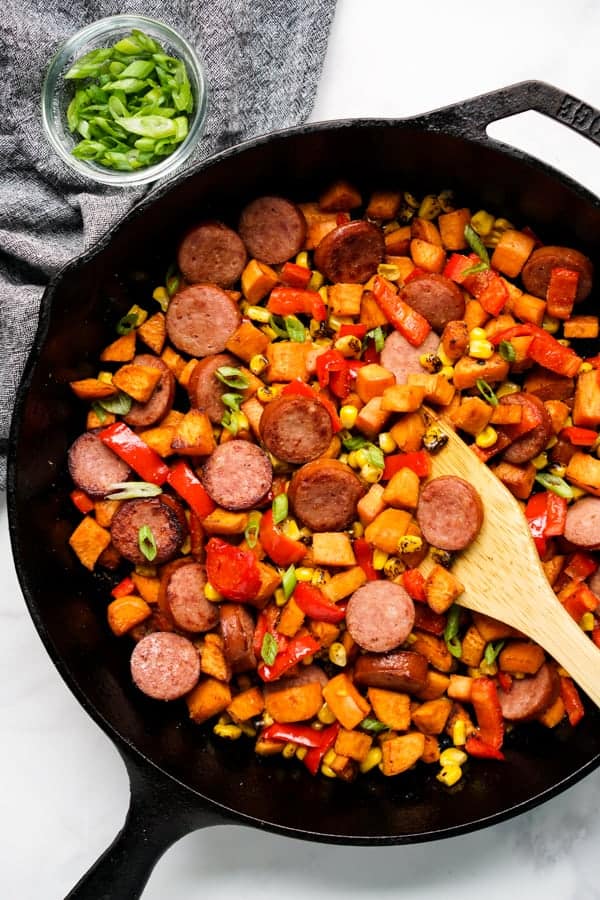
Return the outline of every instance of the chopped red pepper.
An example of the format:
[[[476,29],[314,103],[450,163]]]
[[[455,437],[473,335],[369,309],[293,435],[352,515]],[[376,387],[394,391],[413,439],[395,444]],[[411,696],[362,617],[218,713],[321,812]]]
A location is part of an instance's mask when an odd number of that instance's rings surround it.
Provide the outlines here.
[[[119,598],[133,593],[135,589],[134,583],[131,577],[127,576],[111,590],[111,595],[116,598]]]
[[[417,266],[409,273],[409,274],[404,280],[404,285],[426,274],[425,270]]]
[[[259,535],[259,540],[266,553],[276,565],[287,567],[291,564],[300,562],[306,554],[307,548],[303,543],[291,539],[284,535],[273,522],[273,515],[271,507],[263,515],[260,522]]]
[[[323,731],[319,731],[307,725],[277,723],[277,722],[263,729],[261,735],[261,739],[267,741],[274,741],[291,742],[309,748],[318,748],[323,742]]]
[[[575,446],[590,447],[595,443],[598,438],[598,433],[592,429],[575,426],[570,426],[562,429],[559,433],[559,438],[568,442]]]
[[[561,676],[560,683],[560,692],[570,724],[574,726],[578,724],[586,713],[578,691],[572,679],[568,677]]]
[[[528,347],[527,354],[534,362],[558,374],[573,377],[578,373],[582,360],[573,350],[562,345],[545,330],[531,323],[522,323],[499,332],[490,337],[490,341],[497,346],[502,340],[509,340],[513,337],[530,335],[534,338]]]
[[[310,584],[303,582],[299,582],[296,587],[293,594],[293,598],[297,605],[305,615],[312,619],[335,624],[342,621],[345,616],[344,609],[337,606],[326,598],[319,588]]]
[[[431,326],[427,320],[401,298],[390,284],[377,275],[374,280],[373,291],[376,302],[388,320],[403,336],[412,345],[419,348],[431,330]]]
[[[489,677],[474,678],[471,688],[471,699],[475,712],[479,728],[478,736],[482,742],[498,750],[502,747],[504,736],[504,722],[495,682]]]
[[[166,481],[169,474],[169,468],[155,451],[151,448],[123,422],[116,422],[103,429],[98,435],[102,442],[112,450],[122,459],[145,481],[160,485]]]
[[[320,322],[325,320],[327,315],[324,302],[318,292],[304,290],[284,285],[278,285],[270,292],[267,308],[271,313],[284,316],[288,315],[303,314],[311,315],[315,320]]]
[[[499,671],[497,675],[498,681],[500,686],[505,693],[510,693],[512,689],[513,685],[513,679],[511,675],[507,672]]]
[[[406,590],[413,600],[420,602],[426,602],[425,585],[425,579],[422,573],[417,569],[406,569],[402,575],[403,584]]]
[[[444,277],[461,284],[464,277],[463,272],[471,268],[482,260],[475,254],[465,255],[456,253],[452,253],[444,268],[443,273]]]
[[[467,738],[465,749],[469,755],[477,758],[488,759],[492,759],[502,761],[505,759],[504,754],[498,749],[488,744],[476,735],[473,735]]]
[[[564,571],[572,579],[581,581],[586,579],[594,573],[598,568],[598,562],[589,554],[582,551],[577,551],[569,558]]]
[[[487,313],[493,316],[497,316],[504,307],[509,298],[508,290],[501,277],[495,272],[490,269],[484,272],[468,277],[465,281],[465,285],[469,291],[473,294]],[[472,278],[474,283],[472,288],[470,284]]]
[[[193,558],[198,561],[202,561],[204,545],[204,540],[205,534],[201,524],[200,519],[194,512],[190,510],[188,523],[189,527],[190,541],[190,553]]]
[[[338,393],[346,379],[342,379],[342,385],[338,381],[334,387],[332,376],[337,373],[345,375],[347,372],[347,360],[340,352],[334,349],[330,349],[316,357],[316,368],[319,385],[323,388],[328,387],[332,381],[331,387],[332,391],[338,396],[344,397],[348,394]]]
[[[341,430],[341,424],[335,407],[331,400],[322,392],[317,392],[307,384],[299,380],[295,380],[285,385],[282,391],[282,395],[296,394],[302,396],[310,397],[318,400],[325,408],[330,416],[333,432],[336,433]]]
[[[377,350],[375,346],[375,342],[373,340],[369,340],[365,349],[362,355],[362,361],[366,364],[373,364],[371,363],[380,364],[380,354]]]
[[[201,520],[209,515],[215,510],[216,506],[191,468],[183,459],[173,465],[168,473],[167,482],[186,502],[197,517]]]
[[[368,580],[377,580],[379,576],[373,565],[373,550],[367,539],[360,538],[353,541],[353,548],[358,565],[362,568]]]
[[[286,285],[295,288],[306,289],[311,278],[312,273],[309,268],[288,261],[282,267],[280,275],[281,281]]]
[[[422,603],[418,603],[415,607],[415,612],[414,627],[438,636],[442,635],[446,627],[446,617],[434,612],[426,605]]]
[[[361,324],[342,324],[339,329],[338,336],[343,337],[348,335],[357,336],[361,341],[365,337],[367,330],[367,325]]]
[[[417,474],[420,478],[427,477],[431,471],[431,459],[428,453],[423,450],[411,452],[395,454],[386,456],[383,475],[383,480],[388,480],[397,472],[402,468],[409,468]]]
[[[273,664],[269,665],[261,661],[258,666],[258,673],[262,680],[266,682],[274,681],[281,677],[284,673],[293,667],[305,657],[314,654],[321,646],[317,640],[310,635],[303,635],[286,641],[285,646],[281,646]]]
[[[546,296],[546,311],[548,315],[560,319],[568,319],[571,315],[576,298],[579,280],[579,272],[563,267],[556,267],[551,270]]]
[[[595,612],[600,601],[587,585],[581,581],[574,592],[570,594],[564,602],[564,607],[571,617],[579,624],[584,614],[588,612]]]
[[[558,536],[564,533],[567,511],[567,500],[549,491],[533,494],[529,499],[525,511],[525,515],[528,522],[529,528],[539,553],[542,557],[546,549],[548,537]]]
[[[206,549],[206,563],[208,580],[218,592],[228,599],[240,602],[246,602],[254,600],[261,586],[261,577],[256,557],[250,550],[243,550],[217,537],[212,537],[208,543]]]
[[[88,495],[82,489],[74,489],[70,494],[70,498],[73,503],[80,512],[85,515],[94,509],[94,503]]]
[[[592,632],[592,639],[594,644],[600,649],[600,624],[597,624],[594,628]]]
[[[316,775],[324,757],[329,750],[335,743],[341,726],[336,722],[319,732],[321,736],[321,741],[317,748],[309,749],[304,759],[304,764],[311,774]]]

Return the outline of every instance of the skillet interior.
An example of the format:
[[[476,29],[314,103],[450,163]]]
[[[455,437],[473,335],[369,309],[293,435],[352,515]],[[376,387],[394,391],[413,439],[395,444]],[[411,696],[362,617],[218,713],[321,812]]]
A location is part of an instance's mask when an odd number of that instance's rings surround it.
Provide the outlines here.
[[[466,778],[448,792],[434,780],[430,766],[393,780],[369,776],[349,785],[308,776],[300,766],[256,758],[249,743],[223,744],[187,721],[183,704],[160,705],[144,697],[131,686],[128,665],[130,643],[114,639],[105,622],[108,578],[83,572],[66,543],[78,516],[67,497],[71,486],[65,470],[66,448],[84,426],[83,408],[65,384],[96,371],[99,350],[114,337],[114,324],[134,300],[152,308],[151,291],[163,278],[184,227],[212,214],[233,222],[243,202],[266,191],[304,200],[315,198],[323,185],[342,174],[363,189],[397,186],[420,193],[453,186],[463,203],[489,208],[522,224],[529,223],[544,237],[586,250],[599,266],[600,210],[597,200],[560,175],[525,157],[422,128],[415,120],[405,123],[376,122],[344,123],[300,129],[234,150],[168,189],[162,188],[149,203],[134,211],[95,252],[68,267],[47,292],[36,351],[19,394],[10,447],[9,508],[14,552],[22,588],[38,630],[58,668],[85,707],[119,744],[126,744],[201,795],[265,827],[319,839],[349,842],[402,842],[449,835],[495,821],[538,802],[585,774],[600,762],[600,712],[593,708],[575,731],[564,725],[552,732],[533,726],[508,739],[507,765],[471,761]]]

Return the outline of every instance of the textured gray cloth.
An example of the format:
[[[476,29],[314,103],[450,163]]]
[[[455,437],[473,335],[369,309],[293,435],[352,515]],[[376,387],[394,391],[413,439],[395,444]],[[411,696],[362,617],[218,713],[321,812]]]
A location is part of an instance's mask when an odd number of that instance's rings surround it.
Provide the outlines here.
[[[0,148],[0,488],[4,487],[6,442],[15,392],[37,325],[39,303],[46,283],[67,261],[87,248],[144,194],[145,189],[115,189],[93,184],[71,172],[49,147],[43,134],[40,112],[40,92],[45,69],[58,45],[82,26],[115,13],[139,13],[167,22],[185,35],[204,61],[209,89],[209,108],[205,135],[187,165],[249,137],[304,121],[311,112],[336,0],[156,0],[124,6],[114,0],[7,0],[0,19],[0,60],[3,64]]]

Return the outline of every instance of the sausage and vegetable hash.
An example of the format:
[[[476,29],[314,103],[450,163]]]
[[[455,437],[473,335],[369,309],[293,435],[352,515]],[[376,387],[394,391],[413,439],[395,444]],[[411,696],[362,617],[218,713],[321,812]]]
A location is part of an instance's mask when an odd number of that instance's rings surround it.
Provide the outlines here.
[[[476,538],[486,511],[472,485],[457,477],[430,478],[431,454],[444,452],[445,437],[422,406],[436,406],[521,503],[544,567],[559,601],[599,647],[600,519],[600,357],[581,359],[576,341],[598,336],[599,318],[575,312],[592,287],[592,263],[576,249],[545,245],[533,232],[483,210],[457,209],[450,191],[417,200],[409,193],[374,192],[366,204],[352,184],[336,182],[316,201],[298,205],[280,197],[258,197],[242,210],[236,231],[219,221],[203,221],[182,236],[176,262],[144,311],[136,304],[117,325],[118,337],[102,351],[99,375],[70,383],[76,395],[90,404],[85,431],[68,451],[73,503],[83,515],[69,541],[83,566],[116,571],[107,616],[113,634],[134,639],[130,673],[138,689],[155,700],[185,700],[191,718],[225,740],[252,739],[257,753],[298,759],[312,773],[347,781],[375,769],[392,777],[422,762],[436,764],[440,783],[455,785],[469,756],[503,761],[503,736],[519,722],[537,720],[548,728],[576,726],[585,711],[573,680],[542,649],[512,628],[454,604],[464,588],[452,572],[453,559]],[[426,579],[418,567],[429,553],[436,561]]]

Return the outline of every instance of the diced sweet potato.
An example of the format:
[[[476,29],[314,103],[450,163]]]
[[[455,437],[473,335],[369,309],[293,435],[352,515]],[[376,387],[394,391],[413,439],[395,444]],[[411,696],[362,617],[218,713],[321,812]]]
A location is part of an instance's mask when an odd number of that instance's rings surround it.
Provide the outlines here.
[[[418,503],[420,483],[418,475],[411,469],[404,467],[393,474],[392,478],[388,481],[383,494],[383,498],[384,502],[393,507],[407,510],[415,509]]]
[[[184,416],[180,423],[176,426],[171,444],[172,448],[179,453],[188,456],[206,456],[213,452],[216,446],[211,422],[206,414],[195,408],[191,408]]]
[[[252,397],[242,403],[240,408],[247,418],[251,429],[255,437],[260,438],[260,422],[264,407],[256,397]]]
[[[425,392],[424,396],[424,400],[429,403],[436,406],[448,406],[451,402],[455,394],[455,388],[445,376],[440,374],[414,373],[408,375],[407,382],[409,386],[413,385],[423,387]]]
[[[565,715],[566,710],[561,696],[559,695],[553,704],[541,714],[537,718],[539,722],[549,728],[553,728],[561,722]]]
[[[367,581],[366,576],[363,570],[360,566],[355,566],[332,576],[330,580],[323,585],[321,589],[323,594],[330,602],[335,603],[351,594]]]
[[[186,361],[169,346],[166,346],[160,357],[177,379],[178,379],[186,365]]]
[[[276,272],[269,266],[255,259],[251,259],[247,264],[242,273],[241,279],[242,291],[244,296],[250,304],[255,304],[260,302],[272,289],[278,283],[278,277]]]
[[[356,391],[364,404],[374,397],[382,395],[386,389],[396,384],[396,380],[394,374],[382,366],[375,363],[371,363],[359,368],[356,380]]]
[[[229,705],[232,699],[229,685],[209,676],[200,682],[185,698],[191,720],[199,724],[224,711]]]
[[[573,411],[573,421],[576,426],[595,427],[600,424],[600,383],[598,379],[598,371],[594,370],[580,374],[577,381]]]
[[[114,396],[117,392],[117,387],[111,383],[108,383],[95,378],[88,378],[70,382],[70,386],[73,392],[79,399],[86,400],[99,400]]]
[[[376,191],[371,194],[366,211],[366,216],[375,219],[394,219],[400,207],[402,200],[402,195],[398,192]]]
[[[374,438],[384,427],[391,414],[389,411],[382,408],[382,397],[372,397],[360,410],[356,420],[355,427],[369,438]]]
[[[339,732],[334,747],[336,753],[354,760],[361,762],[365,759],[371,747],[372,739],[368,734],[341,728]]]
[[[319,205],[320,209],[327,212],[348,211],[357,207],[361,206],[362,202],[361,196],[358,190],[348,182],[344,180],[338,180],[326,189],[319,199]]]
[[[126,633],[147,619],[152,613],[151,607],[140,597],[133,594],[129,594],[115,599],[109,605],[107,609],[108,622],[109,626],[115,635],[120,636]]]
[[[437,226],[430,220],[418,217],[414,217],[411,222],[411,238],[420,240],[434,245],[438,247],[442,247],[442,240]]]
[[[508,229],[501,234],[491,259],[491,263],[494,268],[511,278],[518,276],[531,253],[535,245],[535,239],[529,235],[513,229]]]
[[[447,690],[447,694],[451,699],[458,700],[462,702],[470,702],[473,678],[459,675],[451,674],[449,678],[449,684]]]
[[[244,722],[254,718],[262,713],[264,706],[264,700],[262,692],[257,686],[246,690],[236,695],[227,707],[227,712],[234,721],[239,722]]]
[[[393,425],[390,432],[399,449],[404,452],[413,452],[419,450],[421,446],[422,439],[426,430],[426,428],[421,412],[416,412],[402,416],[400,420]]]
[[[278,632],[287,637],[293,637],[298,631],[304,623],[305,615],[297,604],[292,595],[283,608],[277,628]]]
[[[512,327],[516,324],[515,320],[511,314],[503,313],[492,319],[486,324],[484,329],[488,339],[492,339],[498,334]]]
[[[522,417],[523,407],[516,404],[511,405],[505,404],[500,404],[492,408],[492,412],[490,420],[490,424],[497,425],[512,425],[520,423]]]
[[[269,338],[249,321],[243,321],[226,343],[226,349],[240,358],[249,363],[253,356],[263,354],[269,343]]]
[[[564,336],[569,339],[573,338],[590,339],[594,339],[598,337],[599,331],[599,321],[597,316],[571,316],[564,324],[563,328]]]
[[[412,714],[412,721],[416,728],[423,733],[437,735],[443,731],[451,711],[452,703],[448,698],[439,698],[421,704]]]
[[[432,569],[426,580],[425,587],[425,593],[427,602],[430,608],[437,614],[442,614],[447,611],[457,598],[464,591],[464,587],[450,571],[441,566],[436,564]]]
[[[148,366],[140,366],[133,364],[128,364],[121,367],[113,376],[113,385],[130,396],[135,400],[141,403],[146,403],[151,397],[162,374],[160,370],[156,368]]]
[[[550,560],[542,561],[542,566],[550,585],[553,586],[561,573],[565,562],[565,557],[561,555],[555,555]]]
[[[166,339],[166,318],[163,312],[158,312],[149,318],[137,329],[137,333],[142,341],[157,355],[161,355]]]
[[[372,687],[368,689],[368,698],[377,719],[394,730],[405,731],[410,727],[410,699],[408,694]]]
[[[452,361],[459,359],[467,350],[469,343],[469,330],[464,320],[454,320],[447,323],[442,334],[441,343],[446,356]]]
[[[486,643],[515,636],[519,633],[512,627],[493,618],[484,614],[477,612],[473,612],[472,615],[474,623],[477,629]]]
[[[104,427],[114,423],[117,420],[115,415],[102,410],[100,416],[92,409],[90,409],[87,414],[86,421],[86,430],[92,430],[97,428]]]
[[[531,493],[537,472],[534,466],[530,463],[523,466],[518,466],[505,462],[502,462],[490,467],[494,473],[511,492],[517,499],[526,500]]]
[[[424,687],[415,694],[420,700],[427,701],[437,699],[445,694],[449,684],[450,678],[446,675],[436,671],[429,669],[427,673],[426,681]]]
[[[351,283],[337,283],[330,287],[328,293],[328,303],[334,315],[343,316],[356,316],[360,314],[361,308],[361,300],[363,292],[363,285]]]
[[[410,253],[415,266],[431,273],[440,273],[444,267],[446,259],[446,254],[442,247],[432,243],[416,238],[412,238],[410,244]]]
[[[407,255],[409,253],[411,236],[411,230],[410,225],[403,226],[385,234],[384,238],[386,250],[386,253],[393,255],[405,256],[409,259]],[[414,269],[414,264],[410,260],[411,270]],[[404,274],[403,278],[407,277]]]
[[[186,364],[180,373],[177,377],[179,384],[187,390],[190,381],[195,368],[198,361],[195,359],[190,359]]]
[[[559,433],[565,425],[570,412],[570,410],[567,404],[559,400],[545,400],[544,404],[552,422],[552,429],[555,434]]]
[[[420,654],[425,657],[432,666],[442,672],[446,673],[451,671],[454,666],[453,658],[446,646],[444,640],[426,632],[415,631],[416,640],[411,645],[411,650]]]
[[[344,532],[329,532],[327,533],[313,533],[312,548],[313,561],[317,565],[340,567],[357,565],[349,535]]]
[[[420,760],[427,764],[431,764],[439,761],[440,755],[440,746],[437,737],[434,735],[424,734],[425,741],[424,750]]]
[[[443,246],[449,250],[456,251],[461,250],[466,248],[467,244],[464,234],[465,228],[470,222],[471,216],[471,211],[467,208],[461,208],[448,213],[442,214],[438,217],[438,225]]]
[[[456,389],[460,390],[475,387],[477,380],[483,379],[490,384],[505,380],[509,371],[509,364],[496,352],[487,360],[478,360],[464,355],[455,365],[454,370],[453,382]]]
[[[337,215],[334,213],[329,213],[319,210],[317,204],[299,204],[307,221],[307,232],[305,244],[305,248],[308,250],[314,249],[326,235],[337,228]]]
[[[261,582],[261,584],[253,602],[257,606],[262,608],[265,604],[268,598],[272,596],[281,583],[282,577],[277,570],[272,566],[259,560],[258,565]]]
[[[538,326],[541,326],[546,310],[546,304],[544,300],[527,293],[522,293],[521,295],[513,299],[510,305],[511,311],[516,318],[524,322],[529,322]]]
[[[224,654],[222,638],[218,634],[210,633],[205,635],[200,653],[201,667],[202,673],[213,677],[220,681],[229,682],[232,676],[231,667]]]
[[[340,628],[332,623],[313,620],[309,621],[309,630],[311,633],[324,649],[330,647],[333,642],[338,640],[340,633]]]
[[[286,688],[269,690],[265,695],[265,705],[267,713],[277,722],[288,723],[303,721],[310,719],[317,714],[323,703],[321,685],[317,680],[306,684]]]
[[[100,356],[101,361],[112,362],[129,362],[135,356],[136,340],[136,332],[133,330],[127,334],[122,335],[104,349]]]
[[[528,641],[511,641],[501,651],[498,658],[498,662],[500,669],[511,674],[522,673],[528,675],[535,675],[545,661],[545,655],[543,649],[538,645]]]
[[[467,300],[465,311],[464,320],[467,326],[469,332],[474,328],[483,326],[488,320],[490,318],[488,313],[482,307],[477,299]]]
[[[308,380],[307,355],[312,347],[312,342],[305,342],[277,341],[269,344],[266,350],[266,355],[269,361],[269,365],[263,378],[270,383],[292,381],[297,379],[303,381]]]
[[[421,385],[407,384],[396,385],[388,387],[384,390],[381,404],[381,408],[390,412],[406,413],[417,411],[423,402],[425,394],[425,389]]]
[[[94,506],[94,513],[97,524],[104,528],[109,528],[112,522],[113,517],[122,504],[122,501],[116,500],[105,500],[101,501],[95,501]]]
[[[159,427],[148,429],[139,433],[139,437],[150,447],[162,457],[166,457],[176,452],[172,446],[172,442],[175,436],[175,426],[159,426]]]
[[[376,483],[371,486],[366,494],[358,501],[357,510],[359,518],[363,526],[369,525],[384,509],[386,505],[383,496],[385,490],[383,485]]]
[[[225,534],[230,535],[243,534],[248,524],[249,516],[247,512],[235,512],[219,508],[217,508],[202,520],[202,525],[207,534]]]
[[[425,746],[425,736],[419,732],[414,732],[409,734],[391,738],[382,743],[382,761],[381,768],[384,775],[391,776],[399,774],[409,769],[422,757]]]
[[[365,537],[368,542],[378,548],[388,553],[396,553],[398,549],[398,542],[407,532],[411,519],[410,513],[404,510],[389,508],[383,510],[371,524],[365,529]]]
[[[372,292],[368,290],[364,290],[361,298],[360,317],[360,323],[365,325],[369,331],[377,327],[382,326],[387,324],[387,320],[376,301]]]
[[[576,452],[568,463],[565,475],[567,480],[591,494],[596,496],[600,496],[600,461],[587,454],[580,452]]]
[[[482,637],[477,628],[473,625],[468,628],[462,641],[462,649],[461,662],[466,666],[476,668],[479,666],[483,657],[486,645],[486,641]]]
[[[356,727],[370,712],[370,705],[360,694],[347,674],[341,673],[329,681],[323,689],[323,696],[330,710],[343,727],[350,730]]]
[[[109,546],[111,539],[110,532],[98,525],[94,518],[87,516],[78,524],[69,539],[69,543],[82,564],[89,570],[93,570],[98,559],[105,549]]]
[[[160,586],[160,581],[157,577],[141,575],[134,571],[131,576],[136,589],[142,598],[149,604],[156,604],[158,601],[158,597]]]
[[[489,423],[492,413],[492,407],[481,399],[477,397],[467,397],[462,400],[461,405],[456,407],[449,413],[449,417],[454,426],[458,429],[474,436],[483,430]]]

